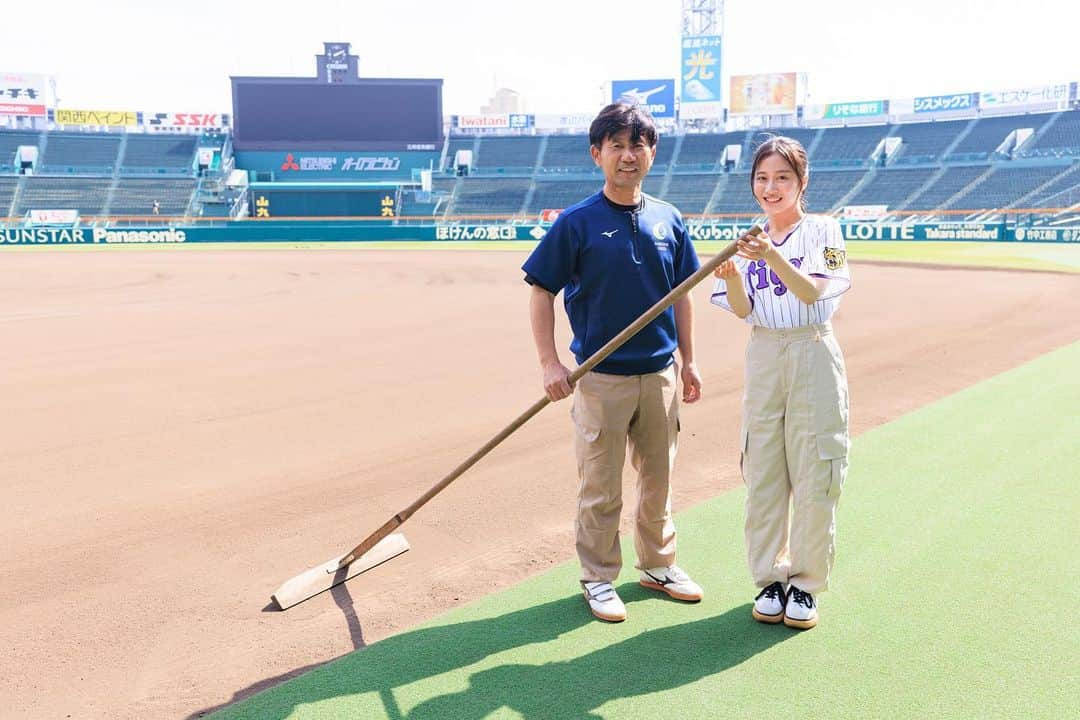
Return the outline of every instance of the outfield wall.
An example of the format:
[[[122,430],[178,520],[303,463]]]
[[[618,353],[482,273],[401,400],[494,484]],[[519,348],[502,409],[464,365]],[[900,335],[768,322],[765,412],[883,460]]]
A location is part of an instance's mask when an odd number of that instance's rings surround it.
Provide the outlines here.
[[[401,224],[351,221],[270,221],[248,220],[215,225],[124,228],[70,227],[0,228],[0,246],[32,245],[183,244],[197,243],[387,241],[535,241],[544,236],[545,225],[469,224]],[[938,223],[916,224],[851,222],[842,224],[846,240],[921,241],[1038,242],[1080,243],[1080,227],[1036,227],[999,223]],[[689,221],[687,227],[693,241],[731,241],[751,226],[747,223]]]

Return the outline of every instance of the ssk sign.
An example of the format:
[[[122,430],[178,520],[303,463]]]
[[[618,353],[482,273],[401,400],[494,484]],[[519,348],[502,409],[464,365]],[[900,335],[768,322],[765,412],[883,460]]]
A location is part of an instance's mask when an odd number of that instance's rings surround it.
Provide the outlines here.
[[[218,113],[157,113],[145,112],[144,117],[148,118],[147,124],[153,127],[198,128],[223,128],[222,115]]]

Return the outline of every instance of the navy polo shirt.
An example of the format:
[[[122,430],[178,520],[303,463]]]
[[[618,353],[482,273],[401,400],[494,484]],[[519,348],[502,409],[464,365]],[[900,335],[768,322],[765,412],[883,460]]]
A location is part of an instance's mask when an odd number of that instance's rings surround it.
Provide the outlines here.
[[[678,209],[646,194],[637,208],[616,205],[600,192],[563,211],[522,267],[528,282],[555,294],[564,290],[564,303],[574,337],[569,347],[580,365],[701,266]],[[596,367],[597,372],[619,375],[636,375],[660,371],[672,363],[677,341],[674,310],[671,306]]]

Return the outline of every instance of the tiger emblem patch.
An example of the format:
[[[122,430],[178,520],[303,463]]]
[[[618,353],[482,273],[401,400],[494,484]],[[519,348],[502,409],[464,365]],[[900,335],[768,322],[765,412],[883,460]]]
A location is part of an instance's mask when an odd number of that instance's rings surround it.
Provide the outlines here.
[[[846,250],[838,248],[825,247],[823,250],[823,258],[827,269],[832,270],[837,270],[845,266],[846,262]]]

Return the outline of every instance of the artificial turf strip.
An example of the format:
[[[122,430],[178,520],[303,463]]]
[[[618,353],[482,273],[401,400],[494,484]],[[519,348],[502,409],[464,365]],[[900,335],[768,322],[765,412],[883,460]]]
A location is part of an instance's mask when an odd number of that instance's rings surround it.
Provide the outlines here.
[[[837,562],[832,592],[821,596],[821,624],[806,633],[753,622],[742,538],[742,492],[732,492],[678,514],[680,563],[705,586],[707,597],[700,605],[680,604],[637,586],[629,557],[618,587],[628,607],[628,621],[614,626],[593,621],[577,591],[577,564],[569,563],[505,591],[449,613],[428,625],[387,639],[221,711],[218,718],[569,718],[716,717],[909,718],[1060,718],[1075,711],[1075,650],[1080,641],[1075,599],[1080,566],[1075,548],[1080,507],[1080,380],[1080,342],[863,434],[853,444],[852,467],[840,506]]]

